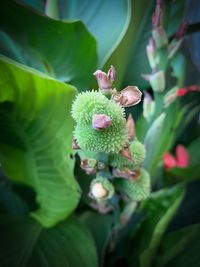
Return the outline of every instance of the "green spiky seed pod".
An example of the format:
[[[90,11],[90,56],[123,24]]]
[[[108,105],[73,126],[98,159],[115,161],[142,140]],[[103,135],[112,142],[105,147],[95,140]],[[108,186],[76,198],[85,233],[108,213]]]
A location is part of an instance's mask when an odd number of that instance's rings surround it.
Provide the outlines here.
[[[72,106],[72,116],[77,123],[86,124],[91,123],[92,117],[93,114],[97,113],[99,114],[104,113],[104,106],[108,104],[108,100],[105,96],[100,93],[95,91],[94,91],[89,92],[87,91],[82,93],[78,94]]]
[[[136,140],[131,143],[130,149],[133,155],[134,161],[135,164],[138,165],[142,164],[143,160],[144,161],[146,154],[145,146],[140,142]]]
[[[127,167],[131,169],[134,169],[136,166],[134,162],[130,160],[118,153],[119,154],[111,154],[109,158],[109,165],[115,168],[120,169],[124,169],[122,168]]]
[[[125,114],[124,109],[118,104],[106,98],[99,93],[93,92],[87,92],[79,96],[78,96],[72,107],[72,114],[74,118],[77,122],[77,125],[74,132],[74,136],[77,141],[78,145],[84,150],[101,152],[110,153],[117,153],[125,146],[128,141],[128,133],[126,125]],[[106,129],[99,131],[93,128],[92,123],[92,119],[94,114],[104,114],[108,116],[112,120],[112,124]]]
[[[115,180],[115,185],[116,189],[128,196],[131,200],[140,201],[145,199],[149,196],[150,192],[150,177],[148,172],[143,169],[139,170],[141,171],[140,176],[135,179],[137,180],[120,179],[122,178],[116,179]]]
[[[101,176],[98,176],[97,178],[93,180],[90,186],[90,193],[91,197],[99,201],[103,200],[107,200],[113,197],[115,191],[113,186],[111,182],[106,178]]]
[[[118,153],[119,154],[111,154],[110,157],[110,161],[109,163],[112,167],[120,169],[127,167],[131,169],[134,169],[138,167],[144,160],[146,153],[146,151],[144,145],[140,142],[136,140],[135,141],[131,143],[130,148],[131,152],[133,155],[133,161],[130,160]]]

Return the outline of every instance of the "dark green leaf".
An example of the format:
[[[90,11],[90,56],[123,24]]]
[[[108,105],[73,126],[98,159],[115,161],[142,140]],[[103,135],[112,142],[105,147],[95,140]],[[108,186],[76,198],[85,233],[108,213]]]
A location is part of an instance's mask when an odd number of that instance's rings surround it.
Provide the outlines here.
[[[106,248],[109,240],[112,234],[112,228],[113,220],[111,215],[100,214],[93,212],[84,212],[81,217],[81,221],[86,225],[91,232],[94,238],[96,245],[99,257],[99,265],[103,267],[103,264]]]
[[[149,199],[144,202],[139,211],[145,212],[146,216],[144,220],[140,225],[137,230],[133,232],[132,251],[131,258],[132,266],[138,262],[140,262],[140,266],[146,267],[147,266],[151,266],[154,257],[162,237],[165,232],[167,227],[175,214],[182,200],[184,192],[182,186],[177,186],[170,189],[165,189],[152,194]]]
[[[76,91],[74,87],[57,81],[29,68],[16,63],[1,56],[0,61],[0,161],[7,177],[26,184],[34,188],[37,194],[37,202],[40,208],[32,214],[45,226],[51,226],[63,219],[71,213],[77,205],[79,198],[79,187],[73,176],[73,161],[70,157],[73,122],[70,114],[71,104]]]
[[[96,68],[97,61],[96,48],[96,42],[82,22],[78,21],[74,22],[67,22],[55,20],[36,13],[32,9],[25,7],[21,4],[18,4],[14,1],[9,0],[1,2],[0,15],[0,53],[1,53],[21,63],[35,68],[46,73],[51,76],[63,81],[70,83],[78,87],[78,89],[83,90],[90,84],[92,78],[92,74]]]
[[[21,218],[6,218],[1,216],[0,229],[1,242],[0,251],[1,249],[0,257],[1,267],[73,267],[78,266],[97,267],[97,257],[94,242],[91,235],[88,230],[75,219],[71,218],[64,222],[59,224],[55,227],[48,229],[43,228],[39,223],[34,220],[27,217]]]
[[[199,236],[200,238],[200,223],[195,225],[189,226],[172,232],[166,235],[163,239],[160,248],[160,252],[157,256],[156,260],[157,262],[156,267],[172,267],[179,266],[184,267],[199,266],[200,260],[199,251],[200,241]]]

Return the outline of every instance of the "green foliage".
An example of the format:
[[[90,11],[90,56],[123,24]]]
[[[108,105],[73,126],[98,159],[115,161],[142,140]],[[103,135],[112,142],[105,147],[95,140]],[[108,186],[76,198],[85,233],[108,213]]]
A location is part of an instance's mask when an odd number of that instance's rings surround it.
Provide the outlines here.
[[[26,184],[34,188],[37,194],[37,202],[40,208],[31,214],[44,225],[49,227],[68,216],[75,208],[79,199],[79,187],[73,177],[73,161],[70,157],[73,122],[69,110],[76,91],[74,87],[57,81],[29,68],[23,66],[1,56],[0,61],[0,121],[0,161],[4,170],[6,175],[13,180]]]
[[[48,266],[52,267],[63,266],[79,266],[81,265],[91,267],[97,267],[97,257],[93,238],[87,229],[75,218],[70,218],[67,220],[50,229],[43,228],[39,223],[32,219],[27,217],[8,217],[6,218],[1,216],[0,228],[1,242],[1,251],[0,258],[2,267],[41,267]]]
[[[78,89],[83,90],[91,83],[92,73],[95,70],[97,62],[96,46],[96,42],[92,35],[88,31],[82,22],[78,21],[74,22],[66,22],[52,19],[39,14],[31,9],[13,1],[9,0],[2,2],[0,12],[0,53],[5,55],[21,63],[37,69],[55,78],[72,84],[78,87]]]
[[[98,60],[99,58],[98,66],[102,68],[110,56],[120,43],[124,36],[127,30],[130,21],[131,15],[131,0],[115,0],[114,7],[112,1],[102,0],[88,1],[84,1],[80,0],[76,1],[59,0],[57,1],[48,1],[53,4],[53,12],[47,14],[51,16],[51,15],[55,13],[57,17],[65,21],[78,20],[83,21],[86,26],[96,39],[98,44]],[[44,8],[45,7],[41,8],[41,4],[38,0],[38,3],[31,3],[30,0],[26,0],[22,1],[36,8],[38,7],[39,10],[44,12]]]
[[[140,208],[140,212],[145,212],[145,218],[143,221],[133,233],[132,248],[135,248],[131,256],[131,263],[139,261],[140,265],[145,267],[150,266],[154,266],[153,261],[156,256],[157,249],[168,226],[175,214],[183,198],[184,190],[182,186],[178,186],[170,189],[164,189],[157,192],[151,194],[150,198],[146,200]]]

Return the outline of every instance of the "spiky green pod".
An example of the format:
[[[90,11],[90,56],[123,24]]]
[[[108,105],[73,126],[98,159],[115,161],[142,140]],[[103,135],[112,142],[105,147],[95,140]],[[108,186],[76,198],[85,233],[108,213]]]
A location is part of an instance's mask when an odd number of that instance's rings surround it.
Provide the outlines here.
[[[108,100],[105,96],[100,93],[95,91],[94,91],[89,92],[87,91],[82,93],[78,94],[72,106],[72,116],[77,123],[86,124],[91,123],[92,119],[92,115],[96,113],[100,114],[104,113],[104,109],[105,105],[108,105]]]
[[[128,134],[126,125],[125,114],[124,109],[118,104],[108,99],[104,96],[99,93],[95,92],[86,92],[78,96],[73,105],[72,110],[72,115],[77,122],[77,125],[74,132],[74,136],[77,141],[79,146],[84,150],[101,152],[110,153],[116,153],[120,151],[125,145],[128,141]],[[98,131],[92,127],[92,118],[94,114],[104,114],[110,117],[112,121],[112,123],[108,128],[101,131]]]
[[[138,167],[144,160],[146,153],[146,151],[144,145],[140,142],[136,140],[135,141],[131,143],[130,148],[131,152],[133,155],[133,161],[130,160],[118,153],[119,154],[111,154],[109,164],[113,167],[120,169],[127,167],[131,169],[134,169]]]
[[[113,197],[115,191],[113,186],[111,182],[106,178],[101,176],[98,176],[97,178],[93,180],[90,186],[90,193],[91,197],[95,198],[97,200],[105,200],[109,199]]]
[[[140,201],[147,198],[149,196],[150,192],[150,177],[148,172],[143,169],[141,169],[141,173],[139,177],[136,178],[136,180],[131,180],[119,178],[115,179],[115,185],[116,189],[128,196],[131,200]]]
[[[136,140],[132,142],[130,148],[133,155],[135,165],[139,165],[144,161],[146,154],[145,146],[140,142]]]

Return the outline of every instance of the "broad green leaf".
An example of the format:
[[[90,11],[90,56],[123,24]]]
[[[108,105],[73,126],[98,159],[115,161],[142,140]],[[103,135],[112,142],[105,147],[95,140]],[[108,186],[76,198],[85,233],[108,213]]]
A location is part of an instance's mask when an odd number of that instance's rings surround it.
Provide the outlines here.
[[[93,36],[88,31],[82,22],[78,21],[70,22],[55,20],[40,14],[32,9],[14,1],[9,0],[1,2],[0,15],[0,53],[5,55],[23,64],[30,66],[60,80],[77,86],[79,90],[83,90],[91,84],[92,74],[96,68],[97,63],[96,42]]]
[[[67,217],[73,211],[77,204],[79,199],[79,187],[73,176],[73,161],[70,157],[73,122],[70,114],[71,104],[76,92],[75,88],[71,86],[50,78],[45,75],[7,59],[1,56],[0,61],[0,160],[3,169],[7,177],[30,186],[36,191],[39,208],[32,215],[40,221],[44,225],[48,227],[53,225]]]
[[[71,218],[50,229],[45,229],[36,221],[28,217],[16,218],[6,218],[1,216],[0,229],[1,243],[0,247],[1,251],[0,256],[1,267],[73,267],[77,266],[97,267],[97,257],[93,238],[88,230],[74,218]]]
[[[200,232],[200,224],[196,224],[171,232],[164,237],[161,244],[160,248],[160,252],[156,258],[156,264],[153,266],[160,267],[173,267],[178,266],[185,267],[198,266],[200,261],[199,253],[200,239],[199,240]]]
[[[139,210],[145,214],[144,220],[139,226],[133,233],[131,247],[132,247],[131,254],[131,258],[132,266],[139,266],[135,265],[139,260],[141,266],[145,267],[150,265],[156,253],[158,246],[160,243],[161,239],[165,232],[169,224],[176,212],[182,200],[184,193],[183,186],[177,186],[169,189],[164,189],[152,194],[142,205]]]
[[[75,2],[73,1],[65,1],[65,6],[62,6],[63,1],[58,1],[61,3],[60,10],[62,19],[79,19],[83,21],[90,31],[95,37],[98,43],[98,47],[99,67],[102,68],[110,56],[119,44],[124,36],[127,30],[130,21],[131,11],[131,0],[117,0],[113,1],[101,0],[91,1],[89,0],[85,1],[79,0]]]
[[[111,215],[100,214],[93,212],[86,212],[81,215],[81,220],[88,228],[91,232],[94,238],[96,245],[99,257],[99,266],[103,266],[104,257],[107,245],[108,245],[108,241],[109,241],[112,234],[112,228],[113,220]]]
[[[102,68],[110,56],[119,44],[123,38],[127,30],[130,21],[131,13],[131,0],[117,0],[113,1],[103,0],[94,0],[96,1],[84,0],[85,1],[79,0],[73,1],[61,0],[53,1],[49,0],[48,2],[52,3],[53,5],[57,2],[58,18],[65,20],[79,20],[83,21],[89,30],[97,40],[98,46],[99,68]],[[26,3],[32,6],[37,7],[29,0],[25,0]],[[54,5],[54,10],[57,8]],[[39,10],[39,4],[38,7]]]

